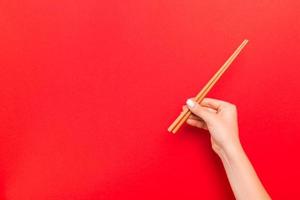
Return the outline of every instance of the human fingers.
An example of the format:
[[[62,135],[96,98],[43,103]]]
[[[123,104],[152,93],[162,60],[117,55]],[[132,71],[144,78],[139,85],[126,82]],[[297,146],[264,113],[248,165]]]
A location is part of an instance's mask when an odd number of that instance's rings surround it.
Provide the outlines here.
[[[216,113],[217,113],[217,110],[213,108],[205,106],[204,107],[203,105],[204,109],[206,109],[211,112]],[[188,109],[187,105],[183,105],[182,108],[182,110]],[[193,114],[191,115],[194,115],[194,116],[199,118],[199,117],[195,115]],[[193,100],[195,99],[193,98],[192,98]]]
[[[202,120],[201,118],[193,114],[192,114],[188,117],[191,119]]]
[[[201,103],[202,106],[206,106],[212,108],[216,110],[220,110],[220,109],[229,105],[230,105],[230,103],[225,101],[220,100],[211,98],[204,98]]]
[[[186,120],[187,124],[188,124],[195,127],[200,128],[207,130],[207,126],[206,126],[205,122],[202,122],[204,121],[189,118],[188,120],[187,118],[187,122]]]
[[[187,102],[186,101],[188,107],[192,113],[201,118],[206,122],[212,122],[215,118],[216,114],[215,113],[210,111],[206,108],[202,106],[193,100],[192,99],[188,99]]]
[[[202,122],[200,123],[204,123],[203,127],[204,129],[208,129],[206,124],[204,120],[197,116],[193,114],[191,114],[188,119],[196,120]]]

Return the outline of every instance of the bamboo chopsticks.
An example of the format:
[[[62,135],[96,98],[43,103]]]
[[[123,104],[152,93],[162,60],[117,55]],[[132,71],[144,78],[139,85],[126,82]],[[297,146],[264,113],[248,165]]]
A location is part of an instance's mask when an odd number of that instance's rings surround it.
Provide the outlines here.
[[[245,46],[248,42],[248,41],[246,38],[241,44],[228,59],[214,75],[209,81],[197,95],[196,94],[195,101],[199,103],[203,100],[206,95],[212,88],[215,84],[220,78],[234,60]],[[188,118],[191,114],[191,111],[187,108],[185,108],[170,126],[169,125],[168,131],[174,133],[174,135]]]

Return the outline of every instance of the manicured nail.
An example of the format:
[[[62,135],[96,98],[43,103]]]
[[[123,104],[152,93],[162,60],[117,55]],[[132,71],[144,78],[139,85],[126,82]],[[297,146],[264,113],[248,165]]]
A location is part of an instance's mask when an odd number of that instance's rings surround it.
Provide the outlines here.
[[[186,101],[186,105],[187,104],[189,108],[193,108],[195,106],[195,102],[193,100],[189,99]]]

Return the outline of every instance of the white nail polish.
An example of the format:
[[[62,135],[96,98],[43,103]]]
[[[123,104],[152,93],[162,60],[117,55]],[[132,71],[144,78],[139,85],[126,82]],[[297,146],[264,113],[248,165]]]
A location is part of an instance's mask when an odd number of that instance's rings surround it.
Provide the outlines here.
[[[193,108],[195,106],[195,102],[193,100],[189,99],[186,101],[186,105],[187,103],[188,107]]]

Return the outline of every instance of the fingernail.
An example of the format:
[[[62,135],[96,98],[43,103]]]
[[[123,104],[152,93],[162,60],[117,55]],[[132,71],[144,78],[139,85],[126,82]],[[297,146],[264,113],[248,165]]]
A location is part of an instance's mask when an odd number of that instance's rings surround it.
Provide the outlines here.
[[[195,106],[195,102],[193,100],[189,99],[186,101],[186,103],[189,108],[193,108]]]

